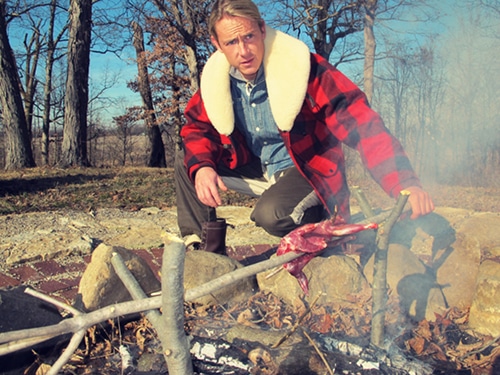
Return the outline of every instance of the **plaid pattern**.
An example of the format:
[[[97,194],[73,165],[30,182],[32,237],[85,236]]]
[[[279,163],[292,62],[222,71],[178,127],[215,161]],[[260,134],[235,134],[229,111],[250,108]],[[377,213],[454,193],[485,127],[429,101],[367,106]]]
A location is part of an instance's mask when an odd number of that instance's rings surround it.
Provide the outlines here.
[[[291,157],[298,169],[311,184],[329,212],[333,214],[336,206],[339,215],[349,221],[349,191],[346,183],[344,154],[342,150],[342,143],[358,151],[366,168],[387,194],[395,198],[403,188],[421,185],[399,141],[391,135],[378,114],[370,108],[362,91],[339,71],[319,55],[311,54],[311,69],[305,101],[291,131],[281,133]],[[204,108],[200,93],[198,91],[189,102],[185,112],[187,122],[181,131],[185,149],[185,162],[190,178],[201,166],[211,166],[217,170],[217,164],[222,163],[228,167],[234,169],[249,162],[253,158],[237,126],[230,136],[220,135],[211,124]]]

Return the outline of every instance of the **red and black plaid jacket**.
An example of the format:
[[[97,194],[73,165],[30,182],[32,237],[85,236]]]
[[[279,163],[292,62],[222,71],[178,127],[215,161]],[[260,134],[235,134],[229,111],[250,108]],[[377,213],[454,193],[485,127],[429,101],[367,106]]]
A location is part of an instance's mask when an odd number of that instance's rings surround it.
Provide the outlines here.
[[[292,159],[298,169],[310,183],[331,215],[336,207],[339,215],[349,221],[349,190],[346,182],[344,154],[341,145],[343,143],[358,151],[366,168],[387,194],[395,198],[402,189],[412,186],[422,186],[412,168],[410,162],[399,141],[391,135],[378,114],[370,108],[363,92],[339,71],[320,56],[310,53],[311,67],[306,95],[301,109],[290,131],[280,131]],[[230,135],[219,134],[210,122],[199,91],[189,101],[185,114],[187,122],[181,131],[185,149],[185,164],[191,178],[200,167],[211,166],[216,169],[218,164],[222,163],[233,169],[248,162],[252,157],[243,137],[236,127]]]

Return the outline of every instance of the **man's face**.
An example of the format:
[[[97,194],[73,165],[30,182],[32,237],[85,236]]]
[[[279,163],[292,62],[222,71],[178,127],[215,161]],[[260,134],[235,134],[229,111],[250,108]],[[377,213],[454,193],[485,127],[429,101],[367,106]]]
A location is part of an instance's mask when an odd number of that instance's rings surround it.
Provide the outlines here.
[[[245,79],[250,80],[254,79],[262,62],[264,55],[265,26],[260,27],[256,21],[241,17],[232,17],[226,16],[216,23],[215,28],[217,34],[218,40],[213,37],[211,38],[212,42],[220,52],[224,54],[231,66],[239,70]]]

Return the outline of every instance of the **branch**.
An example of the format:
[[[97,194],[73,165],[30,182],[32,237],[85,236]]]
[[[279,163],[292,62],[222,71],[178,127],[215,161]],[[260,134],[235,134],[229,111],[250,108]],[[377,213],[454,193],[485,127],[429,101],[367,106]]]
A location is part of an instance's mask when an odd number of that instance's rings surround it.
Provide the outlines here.
[[[79,331],[81,329],[86,329],[101,322],[121,316],[161,308],[162,296],[155,296],[134,301],[130,301],[112,305],[84,314],[64,320],[57,324],[43,327],[0,333],[0,343],[8,343],[25,339],[34,338],[40,339],[39,342],[44,341],[56,336]],[[301,256],[303,254],[292,253],[288,253],[281,256],[239,269],[215,279],[195,288],[186,291],[185,296],[185,301],[191,301],[206,295],[246,277],[252,276],[256,274],[283,264]],[[8,348],[0,348],[0,356],[16,351]]]
[[[183,282],[185,254],[186,250],[182,240],[168,234],[164,236],[165,249],[163,253],[161,277],[162,287],[162,300],[163,322],[165,329],[165,335],[162,339],[163,351],[167,364],[169,374],[174,375],[188,375],[193,374],[189,342],[184,330],[184,291]]]
[[[359,205],[362,212],[367,219],[372,217],[374,216],[374,212],[369,202],[363,192],[359,186],[354,186],[351,190],[353,194]]]
[[[384,331],[385,311],[387,291],[387,257],[389,242],[389,235],[394,225],[400,216],[407,201],[409,196],[409,191],[401,191],[397,201],[387,220],[377,233],[377,248],[375,254],[373,277],[373,286],[372,293],[373,297],[372,308],[372,319],[371,338],[370,343],[375,346],[381,347],[384,340]]]
[[[81,329],[74,334],[71,339],[66,349],[56,361],[50,368],[47,372],[47,375],[57,375],[65,364],[70,360],[73,354],[78,348],[78,347],[85,335],[86,329]],[[36,291],[28,288],[25,292],[26,293],[50,303],[58,307],[66,310],[75,316],[78,316],[82,314],[80,311],[71,306]]]
[[[127,289],[134,300],[141,300],[147,298],[147,296],[133,275],[127,267],[123,259],[119,253],[114,252],[111,258],[111,262],[116,273]],[[151,323],[157,332],[159,338],[163,345],[166,337],[166,331],[164,322],[160,313],[157,309],[145,310],[145,316]],[[165,361],[167,358],[165,355]]]
[[[104,307],[98,310],[76,316],[66,319],[55,325],[8,332],[0,333],[0,344],[8,343],[4,345],[0,345],[0,356],[17,351],[21,348],[21,341],[32,339],[23,347],[28,347],[33,344],[49,340],[50,338],[69,333],[73,333],[83,329],[86,329],[109,319],[113,319],[117,317],[160,308],[162,304],[162,296],[154,296],[156,297],[144,298],[133,301],[129,301]],[[221,276],[200,286],[186,291],[185,296],[185,301],[191,301],[214,292],[222,288],[242,279],[273,268],[293,260],[303,255],[298,253],[291,252],[286,254],[242,268]],[[390,212],[384,212],[367,220],[364,220],[359,223],[364,223],[373,222],[380,223],[386,219]]]

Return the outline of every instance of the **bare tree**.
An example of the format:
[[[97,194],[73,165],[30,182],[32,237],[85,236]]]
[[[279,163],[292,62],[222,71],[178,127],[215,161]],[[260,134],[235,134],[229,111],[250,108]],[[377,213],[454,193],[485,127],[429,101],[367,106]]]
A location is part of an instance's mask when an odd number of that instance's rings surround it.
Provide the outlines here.
[[[415,157],[417,171],[421,174],[425,171],[427,176],[437,179],[438,171],[438,158],[436,139],[438,139],[439,129],[437,119],[437,110],[442,103],[443,99],[444,73],[438,63],[434,47],[431,44],[420,48],[415,55],[414,60],[414,74],[416,106],[417,124],[415,152],[419,157]]]
[[[17,169],[36,166],[34,160],[31,147],[28,126],[24,110],[20,90],[20,81],[14,55],[7,34],[6,11],[6,0],[0,0],[0,99],[2,106],[3,123],[5,128],[6,157],[5,166],[6,169]]]
[[[26,56],[25,79],[24,86],[21,85],[21,93],[24,100],[24,106],[25,114],[30,140],[32,139],[33,113],[35,102],[35,96],[38,83],[36,76],[38,66],[41,53],[41,38],[40,25],[41,21],[39,21],[32,26],[33,32],[29,38],[27,33],[24,38],[24,45],[26,52]]]
[[[68,49],[68,67],[66,85],[64,132],[60,165],[65,166],[89,166],[87,155],[87,115],[89,94],[88,90],[90,55],[92,12],[92,0],[71,0],[69,13],[70,19]]]
[[[364,87],[364,91],[367,97],[368,102],[371,103],[373,98],[374,82],[375,55],[376,51],[376,41],[374,31],[375,18],[377,10],[378,0],[364,0],[363,4],[364,10]]]
[[[492,12],[498,14],[496,15],[500,14],[500,0],[480,0],[479,3],[486,11]],[[471,2],[473,6],[477,6],[477,2],[475,1],[471,1]]]
[[[270,23],[280,28],[287,28],[288,24],[299,36],[303,32],[309,37],[316,53],[329,60],[335,47],[339,50],[339,41],[343,40],[347,40],[347,36],[361,31],[363,27],[363,20],[360,8],[361,4],[360,0],[281,0],[273,3],[272,18]],[[340,48],[341,52],[338,54],[337,63],[348,61],[357,55],[359,59],[359,49],[354,45],[344,43]]]
[[[42,162],[45,166],[49,164],[49,152],[50,132],[51,116],[53,84],[53,74],[54,62],[62,56],[56,57],[57,46],[60,42],[65,34],[67,29],[67,24],[59,31],[57,36],[54,37],[56,14],[58,4],[58,0],[51,0],[50,6],[49,25],[46,37],[47,51],[45,65],[45,80],[43,98],[43,116],[42,123],[41,150]]]
[[[377,95],[374,97],[385,99],[377,101],[376,105],[386,122],[392,124],[392,129],[395,135],[402,143],[406,145],[408,131],[407,127],[408,109],[411,95],[409,93],[411,89],[410,81],[412,76],[412,63],[413,59],[412,52],[406,44],[401,43],[393,48],[393,55],[385,60],[382,65],[379,75],[379,81],[381,82],[378,86]]]
[[[160,129],[157,123],[149,79],[147,63],[145,56],[143,31],[141,26],[136,21],[132,22],[132,27],[134,32],[133,37],[133,43],[136,51],[138,70],[138,89],[141,96],[145,112],[145,121],[148,129],[150,152],[147,164],[150,167],[166,167],[165,150]]]
[[[208,34],[206,25],[206,21],[208,17],[208,7],[209,1],[199,0],[185,1],[187,0],[152,0],[163,16],[165,21],[175,28],[182,39],[184,47],[181,52],[190,74],[190,84],[192,92],[197,91],[199,87],[201,71],[201,67],[207,57],[202,55],[207,52],[199,49],[205,44],[199,42],[202,39],[208,40]]]
[[[489,24],[490,20],[480,13],[481,9],[474,7],[470,8],[458,9],[464,13],[458,15],[457,25],[446,41],[446,55],[448,68],[446,97],[447,101],[447,109],[443,121],[446,125],[447,137],[444,141],[448,151],[447,160],[448,181],[458,184],[464,184],[474,186],[498,183],[498,168],[500,156],[500,138],[498,128],[500,88],[494,78],[500,73],[498,62],[500,57],[499,38],[488,34],[484,35],[484,25]]]
[[[114,150],[113,154],[116,159],[121,166],[125,166],[128,158],[133,163],[132,156],[133,158],[132,152],[134,147],[133,131],[136,124],[134,119],[126,113],[125,115],[114,117],[113,121],[115,125],[115,129],[114,133],[116,137],[116,144],[111,146]]]

